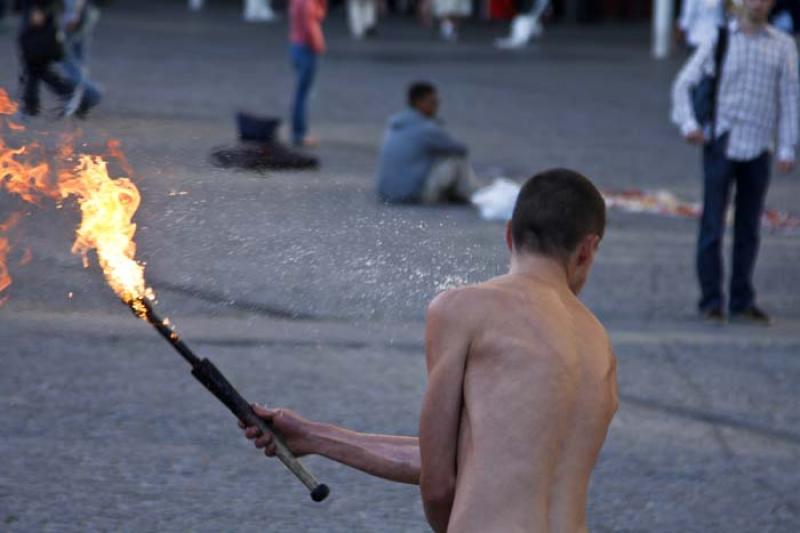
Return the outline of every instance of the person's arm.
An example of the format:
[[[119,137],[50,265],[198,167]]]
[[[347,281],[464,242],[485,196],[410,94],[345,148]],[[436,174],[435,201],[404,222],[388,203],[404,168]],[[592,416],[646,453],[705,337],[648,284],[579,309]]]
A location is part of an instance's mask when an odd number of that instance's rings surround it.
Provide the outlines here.
[[[468,320],[464,315],[464,289],[441,293],[429,306],[426,324],[426,357],[428,372],[428,383],[423,402],[420,420],[420,449],[421,461],[420,486],[424,509],[429,523],[436,533],[446,532],[455,495],[459,430],[463,399],[462,388],[468,350],[470,342]]]
[[[696,119],[691,98],[691,89],[699,83],[709,67],[709,61],[713,62],[713,54],[716,45],[715,40],[702,44],[692,56],[677,76],[672,88],[672,120],[680,129],[683,136],[692,143],[703,143],[702,130]]]
[[[800,83],[798,79],[798,55],[796,46],[793,41],[787,47],[787,52],[781,67],[779,82],[778,107],[778,149],[777,154],[779,170],[783,172],[790,172],[794,166],[796,145],[798,141],[798,98],[800,98]]]
[[[425,128],[424,138],[425,146],[432,152],[438,155],[453,156],[468,156],[468,147],[463,143],[459,142],[454,139],[440,126],[432,123]]]
[[[322,29],[322,23],[326,14],[326,4],[325,0],[306,0],[304,15],[306,23],[306,30],[308,35],[311,48],[318,54],[323,54],[325,51],[325,41]]]
[[[419,441],[417,437],[359,433],[329,424],[324,424],[308,420],[287,409],[269,409],[254,404],[253,408],[260,417],[269,422],[283,436],[288,447],[297,456],[317,454],[377,477],[402,483],[415,484],[419,483],[420,464]],[[262,435],[259,429],[254,427],[245,428],[245,436],[253,441],[256,447],[263,450],[267,456],[274,457],[276,450],[270,435]]]
[[[694,0],[685,0],[682,5],[678,25],[681,30],[687,35],[697,16],[698,1]]]
[[[85,0],[63,0],[62,4],[63,6],[63,10],[62,19],[64,27],[71,31],[75,31],[79,27],[81,20],[83,11],[85,8]]]

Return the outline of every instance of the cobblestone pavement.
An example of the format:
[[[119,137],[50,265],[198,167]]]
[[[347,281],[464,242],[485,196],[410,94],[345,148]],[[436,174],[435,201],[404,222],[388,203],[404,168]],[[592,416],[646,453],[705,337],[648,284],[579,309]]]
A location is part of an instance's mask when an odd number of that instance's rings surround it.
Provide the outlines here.
[[[216,362],[248,398],[294,407],[309,416],[366,431],[414,434],[424,380],[421,338],[425,303],[440,289],[502,273],[507,261],[500,225],[484,222],[469,208],[391,208],[378,205],[372,197],[372,174],[384,118],[401,105],[405,84],[426,77],[440,84],[448,125],[471,144],[474,163],[484,181],[502,173],[517,179],[553,165],[580,168],[606,190],[666,188],[691,201],[699,198],[698,158],[668,123],[668,87],[680,61],[657,63],[648,58],[646,27],[557,27],[539,44],[517,53],[501,53],[489,47],[502,26],[469,26],[458,46],[443,45],[407,20],[381,26],[377,41],[350,42],[339,10],[328,23],[331,49],[322,66],[311,114],[324,166],[317,172],[253,174],[215,170],[206,159],[210,148],[233,141],[233,112],[239,108],[285,116],[292,82],[287,62],[284,24],[246,25],[232,6],[214,6],[200,15],[185,14],[182,2],[119,1],[106,11],[95,42],[93,73],[107,88],[107,99],[87,123],[35,120],[32,132],[81,130],[88,150],[110,137],[121,139],[144,197],[137,218],[139,252],[162,306],[193,347]],[[241,438],[230,415],[192,381],[185,365],[147,326],[135,320],[114,298],[95,266],[86,271],[69,251],[77,213],[45,207],[30,208],[15,238],[31,247],[33,259],[25,268],[12,264],[10,299],[0,312],[0,531],[427,531],[416,488],[378,481],[315,457],[307,462],[334,490],[328,502],[315,505],[277,462],[267,462]],[[756,278],[762,304],[778,318],[771,329],[698,324],[693,313],[696,291],[692,268],[695,221],[612,212],[607,236],[584,299],[610,329],[618,355],[622,403],[591,486],[590,525],[595,532],[794,532],[800,530],[800,276],[800,238],[765,233]],[[774,177],[769,206],[797,211],[800,183],[795,175]],[[15,87],[13,33],[0,34],[0,86]],[[0,196],[0,215],[21,207],[15,200]]]

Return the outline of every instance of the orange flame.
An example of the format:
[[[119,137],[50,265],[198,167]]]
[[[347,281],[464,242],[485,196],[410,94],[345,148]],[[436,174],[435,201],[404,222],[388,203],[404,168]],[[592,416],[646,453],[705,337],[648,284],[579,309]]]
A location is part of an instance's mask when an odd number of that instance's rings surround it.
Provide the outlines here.
[[[32,260],[33,256],[32,252],[30,248],[26,248],[23,253],[23,254],[18,263],[19,266],[25,266],[29,264]]]
[[[40,204],[42,200],[48,199],[59,203],[71,199],[76,200],[82,216],[72,248],[72,253],[81,255],[85,267],[89,266],[89,252],[94,249],[106,280],[120,298],[134,308],[141,317],[146,313],[140,301],[145,297],[154,298],[153,292],[145,286],[143,266],[135,260],[136,247],[133,239],[136,229],[132,219],[140,203],[140,192],[129,178],[113,178],[109,176],[107,165],[102,157],[79,154],[74,158],[71,142],[64,143],[58,150],[55,171],[43,160],[44,151],[39,145],[31,144],[11,149],[0,137],[0,188],[30,203]],[[10,282],[6,265],[7,250],[3,253],[2,242],[8,247],[6,239],[0,243],[0,293]],[[11,114],[17,109],[4,91],[0,88],[0,114]],[[109,152],[120,160],[122,169],[131,170],[117,142],[109,143]],[[3,276],[9,279],[6,284],[2,284]]]
[[[21,217],[21,213],[13,213],[2,223],[0,223],[0,293],[4,292],[10,285],[12,281],[7,268],[6,261],[8,255],[12,248],[9,242],[7,235],[12,228],[17,225]],[[5,299],[1,299],[0,304],[1,306]]]
[[[0,89],[0,114],[5,115],[12,115],[17,112],[18,108],[17,104],[12,100],[4,90]]]

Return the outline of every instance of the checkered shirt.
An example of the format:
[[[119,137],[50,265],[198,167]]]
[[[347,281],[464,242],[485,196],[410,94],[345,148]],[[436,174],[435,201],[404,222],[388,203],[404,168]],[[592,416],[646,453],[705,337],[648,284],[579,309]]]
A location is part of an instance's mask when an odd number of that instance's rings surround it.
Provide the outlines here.
[[[774,150],[776,143],[778,160],[794,160],[798,136],[798,107],[800,95],[800,84],[798,80],[798,54],[796,45],[791,37],[770,26],[766,26],[753,34],[746,34],[739,27],[735,20],[729,24],[729,43],[723,63],[718,99],[716,137],[729,133],[726,157],[738,161],[753,160],[766,150]],[[705,74],[713,75],[716,38],[699,47],[681,71],[673,84],[672,95],[673,104],[672,119],[685,135],[700,128],[694,113],[690,93],[691,88],[697,85]]]

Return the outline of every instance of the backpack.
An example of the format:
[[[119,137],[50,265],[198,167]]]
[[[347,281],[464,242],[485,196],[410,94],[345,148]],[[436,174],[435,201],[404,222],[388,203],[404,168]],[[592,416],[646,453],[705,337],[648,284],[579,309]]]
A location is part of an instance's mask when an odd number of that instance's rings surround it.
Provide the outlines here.
[[[703,127],[710,126],[711,130],[711,140],[715,138],[717,103],[723,62],[727,51],[729,36],[727,27],[723,26],[718,29],[718,37],[714,52],[714,70],[713,75],[705,75],[691,91],[691,98],[695,116],[697,120]]]

